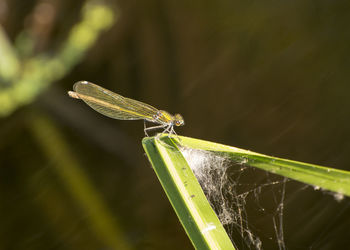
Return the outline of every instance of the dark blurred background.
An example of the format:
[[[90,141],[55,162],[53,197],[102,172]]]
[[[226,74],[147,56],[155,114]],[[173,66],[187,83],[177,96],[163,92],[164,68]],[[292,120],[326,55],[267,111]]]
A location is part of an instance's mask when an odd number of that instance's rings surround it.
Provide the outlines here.
[[[191,245],[144,154],[141,143],[144,134],[142,121],[119,121],[102,116],[80,101],[69,98],[67,92],[77,80],[88,80],[120,94],[184,116],[186,125],[176,130],[178,134],[222,143],[266,154],[343,169],[349,171],[350,133],[349,127],[350,107],[349,88],[350,44],[350,2],[341,0],[301,1],[161,1],[157,0],[137,1],[0,0],[0,208],[1,212],[0,249],[192,249]],[[313,233],[308,240],[294,237],[290,245],[285,237],[289,249],[319,249],[316,241],[320,239],[317,229],[310,229]],[[344,232],[349,224],[349,215],[335,222],[331,219],[340,211],[335,209],[328,217],[339,232]],[[323,249],[339,249],[349,243],[347,237],[341,237],[336,243],[323,245]],[[340,212],[348,211],[349,206],[345,204]],[[324,207],[319,206],[316,210],[321,212]]]

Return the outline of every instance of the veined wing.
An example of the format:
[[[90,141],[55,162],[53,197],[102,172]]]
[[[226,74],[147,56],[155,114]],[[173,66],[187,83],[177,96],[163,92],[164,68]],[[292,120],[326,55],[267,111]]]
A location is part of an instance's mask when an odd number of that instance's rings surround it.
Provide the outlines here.
[[[113,92],[103,88],[95,84],[85,81],[80,81],[74,84],[73,88],[80,98],[92,108],[98,112],[102,114],[115,119],[130,120],[142,119],[153,120],[153,116],[157,113],[157,109],[149,105],[132,99],[126,98]]]

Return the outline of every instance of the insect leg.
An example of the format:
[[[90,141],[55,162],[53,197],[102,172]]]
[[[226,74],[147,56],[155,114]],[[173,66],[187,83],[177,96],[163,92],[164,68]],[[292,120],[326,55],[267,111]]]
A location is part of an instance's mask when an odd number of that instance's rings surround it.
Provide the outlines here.
[[[144,124],[144,130],[146,137],[149,137],[148,133],[146,131],[147,129],[146,124],[146,120],[143,120]]]
[[[173,125],[169,125],[163,132],[163,133],[167,132],[169,133],[168,135],[169,139],[172,135],[176,135],[175,136],[178,140],[180,143],[181,146],[181,142],[182,140],[181,139],[177,134],[175,130]]]
[[[168,126],[163,124],[161,125],[151,127],[145,128],[144,131],[146,135],[147,136],[148,136],[147,132],[148,130],[152,130],[160,128],[165,128],[163,127]]]

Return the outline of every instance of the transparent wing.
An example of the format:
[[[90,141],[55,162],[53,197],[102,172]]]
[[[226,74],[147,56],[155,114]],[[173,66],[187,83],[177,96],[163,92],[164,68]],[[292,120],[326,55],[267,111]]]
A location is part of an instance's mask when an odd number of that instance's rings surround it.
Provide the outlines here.
[[[146,119],[152,121],[154,116],[158,111],[157,109],[149,105],[132,99],[126,98],[122,96],[101,87],[95,84],[85,81],[80,81],[75,83],[73,87],[74,91],[79,95],[77,96],[86,103],[92,108],[98,112],[106,116],[116,119],[127,120]]]

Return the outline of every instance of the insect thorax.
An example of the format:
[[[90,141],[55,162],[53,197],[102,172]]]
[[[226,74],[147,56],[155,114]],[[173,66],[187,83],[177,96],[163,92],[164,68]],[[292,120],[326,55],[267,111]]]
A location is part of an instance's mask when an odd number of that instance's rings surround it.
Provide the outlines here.
[[[174,117],[170,114],[167,112],[163,110],[159,110],[153,117],[154,121],[162,124],[168,124],[173,123]]]

